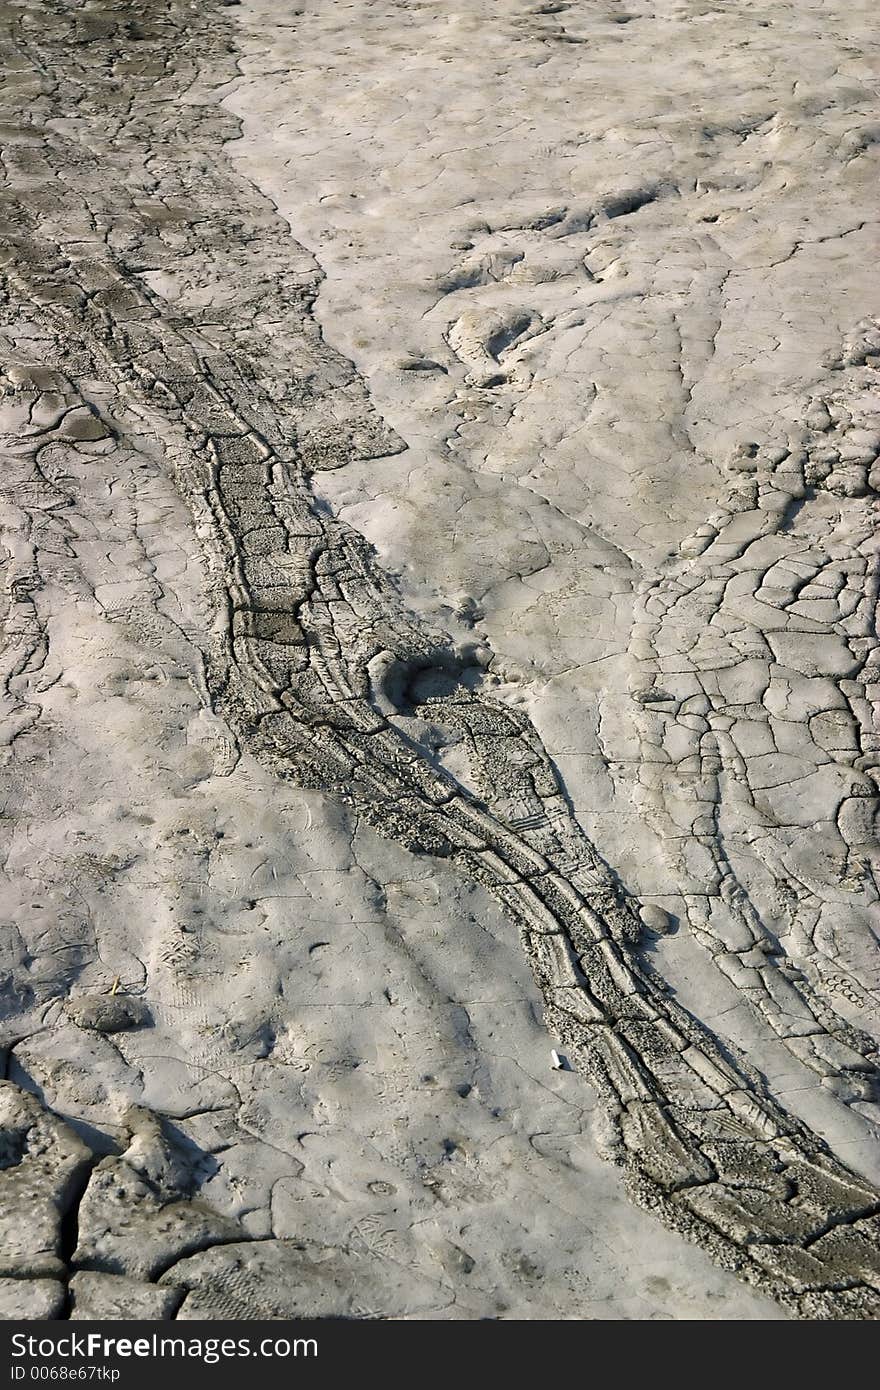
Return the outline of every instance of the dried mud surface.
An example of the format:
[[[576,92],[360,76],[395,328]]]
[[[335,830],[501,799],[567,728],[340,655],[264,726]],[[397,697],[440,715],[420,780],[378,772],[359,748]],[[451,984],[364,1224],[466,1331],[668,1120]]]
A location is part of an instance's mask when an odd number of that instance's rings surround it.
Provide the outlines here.
[[[4,59],[0,335],[4,618],[0,915],[0,1316],[40,1318],[877,1318],[880,1307],[877,982],[877,458],[876,149],[880,142],[868,7],[563,4],[103,3],[20,2],[0,6]]]

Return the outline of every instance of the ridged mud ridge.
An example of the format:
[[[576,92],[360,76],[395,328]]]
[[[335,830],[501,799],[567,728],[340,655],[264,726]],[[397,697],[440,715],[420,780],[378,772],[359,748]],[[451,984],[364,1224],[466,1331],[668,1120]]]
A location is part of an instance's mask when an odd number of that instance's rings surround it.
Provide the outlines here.
[[[864,319],[832,365],[844,374],[841,388],[806,403],[804,425],[787,450],[743,446],[729,461],[732,483],[720,509],[680,546],[680,555],[662,575],[643,584],[630,644],[632,689],[640,734],[639,803],[658,833],[686,900],[691,928],[735,987],[763,1016],[794,1056],[814,1070],[843,1102],[869,1105],[877,1097],[878,1047],[871,1035],[838,1015],[830,1001],[835,998],[869,1026],[880,1004],[873,970],[862,980],[847,959],[853,909],[876,904],[878,777],[880,742],[876,717],[878,578],[876,499],[879,476],[875,370],[865,364],[880,346],[880,327]],[[773,890],[761,900],[735,869],[742,852],[759,857]],[[793,874],[786,857],[805,837],[819,863]],[[837,901],[809,881],[810,867],[821,880],[824,859],[833,863]]]
[[[34,527],[58,528],[64,480],[52,476],[50,443],[57,432],[120,441],[112,401],[121,401],[160,445],[191,509],[217,594],[218,638],[206,657],[205,695],[245,749],[287,779],[343,797],[379,831],[416,853],[443,856],[488,888],[517,926],[544,998],[547,1027],[601,1095],[609,1118],[608,1153],[623,1169],[632,1198],[801,1318],[873,1318],[880,1312],[880,1193],[845,1167],[809,1129],[773,1101],[759,1074],[683,1010],[639,952],[641,925],[634,906],[580,829],[537,733],[523,713],[481,693],[475,656],[409,613],[365,540],[314,500],[311,472],[401,447],[373,414],[352,368],[323,341],[310,312],[319,276],[264,197],[231,171],[221,148],[237,127],[191,85],[234,74],[234,57],[221,6],[168,4],[4,5],[4,42],[21,60],[7,88],[6,207],[2,220],[6,407],[19,414],[19,441],[10,440],[23,522],[8,624],[7,671],[17,670],[41,641],[28,596],[40,581],[30,558]],[[875,1055],[860,1034],[817,1007],[805,1060],[857,1078]],[[471,763],[467,786],[406,732],[415,710],[462,735]],[[780,460],[760,496],[809,497],[824,481],[805,459]],[[199,291],[182,302],[174,296],[173,268],[183,257]],[[781,985],[757,964],[750,975],[772,1001]],[[700,776],[710,779],[718,751],[702,740]],[[686,591],[696,571],[690,566],[660,593]],[[720,527],[699,559],[705,565],[726,534]],[[756,1002],[775,1020],[763,992]],[[715,858],[718,892],[726,882]]]

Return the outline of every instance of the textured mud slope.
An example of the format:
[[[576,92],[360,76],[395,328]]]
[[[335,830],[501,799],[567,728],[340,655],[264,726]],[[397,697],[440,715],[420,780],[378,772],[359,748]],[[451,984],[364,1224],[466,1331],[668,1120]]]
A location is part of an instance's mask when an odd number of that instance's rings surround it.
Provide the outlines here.
[[[5,676],[7,956],[3,1295],[14,1311],[79,1316],[773,1316],[734,1274],[798,1317],[875,1317],[880,1306],[880,1192],[838,1154],[867,1169],[876,1069],[861,918],[831,911],[826,879],[789,886],[789,855],[829,801],[856,909],[870,910],[874,758],[867,715],[874,644],[870,525],[875,504],[870,393],[880,338],[867,320],[839,348],[828,389],[803,401],[783,444],[745,443],[734,453],[735,479],[679,558],[644,580],[621,688],[641,740],[629,761],[644,793],[636,803],[669,851],[693,932],[747,1005],[759,1050],[751,1059],[683,1008],[645,949],[672,921],[656,900],[640,906],[606,842],[598,853],[522,699],[536,673],[514,659],[498,684],[490,614],[483,632],[472,586],[456,611],[418,596],[406,602],[363,535],[328,505],[330,469],[394,468],[408,441],[378,419],[351,364],[328,346],[315,321],[316,265],[226,147],[238,130],[206,85],[235,79],[233,35],[223,7],[6,5],[3,38],[13,59],[4,147],[4,484],[8,607]],[[446,335],[479,414],[514,380],[500,360],[536,323],[518,305],[457,311]],[[639,185],[532,218],[531,233],[581,236],[661,202],[667,191]],[[781,1051],[818,1096],[813,1127],[781,1105],[763,1075]],[[615,536],[588,541],[598,569],[642,569]],[[549,1080],[540,1067],[556,1039],[574,1068]],[[621,1173],[596,1165],[587,1126]],[[765,875],[750,880],[738,861],[754,855]],[[622,1186],[651,1217],[620,1203]]]

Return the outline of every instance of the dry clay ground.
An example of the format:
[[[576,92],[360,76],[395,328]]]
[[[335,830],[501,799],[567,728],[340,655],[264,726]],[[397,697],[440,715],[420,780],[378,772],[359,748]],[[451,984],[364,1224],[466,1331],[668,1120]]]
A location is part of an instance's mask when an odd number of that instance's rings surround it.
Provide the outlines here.
[[[876,152],[880,138],[870,6],[846,4],[358,3],[5,4],[4,170],[16,210],[5,229],[3,542],[7,593],[0,954],[6,1071],[0,1203],[4,1316],[734,1319],[877,1316],[877,641]],[[309,546],[306,580],[270,533],[236,520],[221,465],[214,498],[191,462],[234,430],[197,416],[185,382],[196,353],[239,436],[269,441],[278,470],[306,464],[287,509]],[[399,737],[436,779],[409,802],[354,775],[323,779],[296,739],[325,722],[327,765],[360,746],[333,710],[362,697],[381,739]],[[411,612],[450,637],[454,659],[409,627],[378,580],[351,627],[332,617],[349,597],[354,533],[365,536]],[[278,689],[322,688],[292,714],[297,730],[254,740],[271,719],[238,669],[250,639]],[[423,815],[441,782],[489,812],[477,848]],[[605,923],[586,950],[566,913]],[[252,556],[241,592],[229,578],[232,554]],[[552,1071],[549,1051],[562,1044],[574,1069]],[[541,891],[556,875],[578,904]],[[535,926],[534,892],[553,928]]]

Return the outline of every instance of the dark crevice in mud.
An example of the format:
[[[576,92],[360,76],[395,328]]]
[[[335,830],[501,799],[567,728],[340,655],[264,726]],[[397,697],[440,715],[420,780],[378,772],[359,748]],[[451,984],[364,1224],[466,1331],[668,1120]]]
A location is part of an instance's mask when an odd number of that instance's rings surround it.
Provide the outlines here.
[[[60,1319],[69,1319],[72,1309],[72,1294],[70,1288],[70,1280],[74,1272],[74,1258],[79,1242],[79,1222],[80,1206],[88,1186],[93,1168],[99,1160],[96,1154],[71,1180],[69,1191],[66,1195],[66,1205],[61,1217],[59,1232],[59,1256],[65,1266],[66,1274],[61,1277],[65,1287],[63,1309],[57,1314]]]
[[[600,214],[606,218],[612,220],[635,213],[645,206],[657,200],[660,195],[660,191],[656,186],[609,196],[601,201],[599,205]]]

